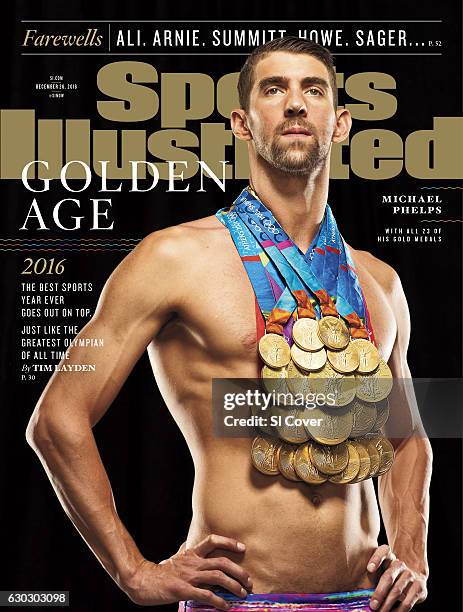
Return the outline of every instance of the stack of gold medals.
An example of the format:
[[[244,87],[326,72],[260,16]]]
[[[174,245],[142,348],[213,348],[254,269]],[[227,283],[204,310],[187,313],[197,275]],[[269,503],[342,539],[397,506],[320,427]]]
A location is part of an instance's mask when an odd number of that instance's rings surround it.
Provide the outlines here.
[[[291,347],[283,336],[277,333],[266,333],[260,340],[258,348],[260,356],[265,364],[262,369],[262,382],[265,390],[284,400],[273,403],[268,416],[279,416],[278,425],[271,425],[271,419],[267,418],[265,426],[259,427],[263,434],[254,439],[252,445],[252,463],[262,474],[281,475],[292,481],[303,481],[311,485],[324,483],[353,484],[386,473],[394,462],[394,451],[392,445],[381,433],[389,414],[388,396],[393,384],[391,371],[372,342],[365,338],[352,338],[348,327],[341,317],[329,315],[316,319],[306,317],[297,319],[292,328],[293,343]],[[309,408],[287,401],[298,394],[336,398],[333,403]]]

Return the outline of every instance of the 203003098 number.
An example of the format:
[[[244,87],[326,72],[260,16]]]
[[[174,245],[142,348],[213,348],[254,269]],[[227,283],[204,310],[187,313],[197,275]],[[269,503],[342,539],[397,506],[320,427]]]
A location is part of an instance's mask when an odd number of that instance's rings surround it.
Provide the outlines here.
[[[44,258],[39,258],[35,260],[31,258],[26,258],[24,261],[25,267],[21,274],[37,274],[35,275],[48,274],[46,275],[56,274],[61,275],[64,271],[64,263],[67,259],[62,259],[56,262],[55,263],[55,258],[48,259]]]

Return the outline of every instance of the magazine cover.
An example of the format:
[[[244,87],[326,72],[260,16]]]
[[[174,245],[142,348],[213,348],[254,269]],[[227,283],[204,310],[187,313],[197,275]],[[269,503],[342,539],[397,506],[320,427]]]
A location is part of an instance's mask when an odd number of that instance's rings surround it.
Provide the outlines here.
[[[0,124],[1,254],[1,315],[0,538],[3,554],[0,607],[67,607],[76,611],[127,610],[146,605],[187,612],[207,610],[460,610],[462,605],[462,393],[462,190],[463,186],[462,31],[460,3],[319,3],[197,2],[191,5],[156,2],[33,3],[17,0],[3,9]]]

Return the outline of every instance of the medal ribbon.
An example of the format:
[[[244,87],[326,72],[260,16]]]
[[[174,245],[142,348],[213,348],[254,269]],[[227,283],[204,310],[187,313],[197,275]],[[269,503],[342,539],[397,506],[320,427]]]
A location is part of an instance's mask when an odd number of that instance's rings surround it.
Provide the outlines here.
[[[315,247],[307,252],[313,258],[308,268],[307,259],[290,239],[269,210],[256,198],[244,189],[234,206],[234,210],[240,214],[263,247],[276,264],[274,257],[275,251],[270,248],[276,246],[308,287],[314,292],[320,303],[320,309],[323,315],[343,316],[351,326],[351,336],[357,338],[369,338],[369,334],[356,310],[360,311],[365,321],[365,303],[363,294],[344,241],[339,231],[330,207],[326,204],[326,210]],[[319,282],[318,278],[323,278],[325,289]],[[336,306],[329,295],[336,296]],[[255,234],[258,226],[260,230],[260,236]],[[356,304],[357,310],[351,306],[352,301]]]
[[[266,330],[284,334],[288,341],[291,335],[288,324],[292,327],[293,315],[296,306],[300,317],[316,318],[320,315],[344,316],[351,327],[351,335],[355,338],[369,338],[369,334],[362,320],[371,328],[364,297],[351,259],[328,204],[324,218],[317,236],[305,255],[296,246],[281,227],[271,212],[247,190],[243,190],[230,210],[222,209],[216,215],[228,228],[242,259],[254,289],[259,306],[266,321]],[[309,297],[311,293],[316,296],[318,303],[313,304]],[[279,299],[272,287],[276,284],[280,289]],[[323,286],[318,279],[323,278]],[[335,296],[336,304],[330,296]],[[357,308],[352,308],[352,301]]]
[[[274,332],[285,336],[286,340],[290,343],[291,337],[292,323],[291,316],[297,306],[297,301],[285,285],[284,279],[280,274],[247,227],[236,213],[223,208],[216,213],[217,218],[229,229],[232,238],[240,256],[253,288],[260,311],[265,322],[265,328],[267,332]]]
[[[314,259],[324,259],[323,276],[326,288],[329,293],[337,295],[336,304],[338,311],[348,322],[350,326],[352,338],[362,338],[369,339],[369,334],[362,321],[361,315],[365,320],[364,302],[357,276],[353,267],[348,262],[348,252],[344,240],[339,232],[331,209],[327,207],[325,215],[325,221],[322,226],[321,237],[324,244],[323,258],[316,254]],[[356,296],[360,290],[360,301]],[[357,290],[352,289],[355,283]],[[355,303],[356,307],[352,307],[351,303]],[[361,316],[357,314],[359,311]]]
[[[316,296],[322,316],[330,315],[338,316],[338,312],[330,296],[313,273],[305,258],[301,252],[284,231],[270,212],[260,201],[252,197],[245,189],[235,203],[232,210],[237,213],[253,234],[286,281],[290,291],[302,291],[307,295],[311,293]],[[300,304],[302,308],[307,307],[307,300]],[[309,248],[308,253],[312,250]]]
[[[247,228],[254,236],[256,240],[265,251],[270,260],[273,262],[281,277],[285,279],[287,286],[276,305],[271,312],[266,321],[266,331],[282,334],[290,340],[290,334],[285,334],[285,328],[289,321],[292,314],[297,306],[299,316],[304,317],[317,318],[314,308],[307,293],[307,289],[298,276],[292,267],[280,253],[277,247],[272,244],[264,244],[260,237],[260,230],[255,224],[251,223]],[[234,220],[236,213],[241,219],[242,217],[234,207],[231,212]],[[329,296],[322,296],[329,301]]]
[[[229,231],[243,263],[246,271],[251,281],[261,311],[265,319],[269,315],[274,305],[275,301],[274,289],[266,273],[265,265],[262,259],[263,252],[259,244],[234,212],[225,213],[226,209],[221,209],[215,214],[221,223],[227,227]]]

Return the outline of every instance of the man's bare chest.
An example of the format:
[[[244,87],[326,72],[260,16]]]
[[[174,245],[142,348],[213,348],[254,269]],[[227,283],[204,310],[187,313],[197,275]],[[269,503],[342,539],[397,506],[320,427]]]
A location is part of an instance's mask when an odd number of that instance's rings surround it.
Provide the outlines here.
[[[189,296],[188,322],[201,337],[208,349],[219,355],[223,354],[229,357],[249,357],[250,351],[256,350],[256,317],[255,294],[244,266],[233,245],[225,245],[218,255],[210,260],[208,265],[198,267],[194,294]],[[383,357],[388,361],[395,339],[397,326],[392,309],[384,292],[371,273],[366,269],[358,266],[357,271],[366,300],[376,340]]]
[[[196,272],[194,291],[188,298],[188,305],[184,316],[185,322],[202,338],[205,347],[216,355],[231,357],[249,356],[250,352],[256,351],[256,321],[255,298],[253,289],[242,262],[237,253],[231,251],[227,253],[222,253],[209,261],[208,265],[199,267]]]

